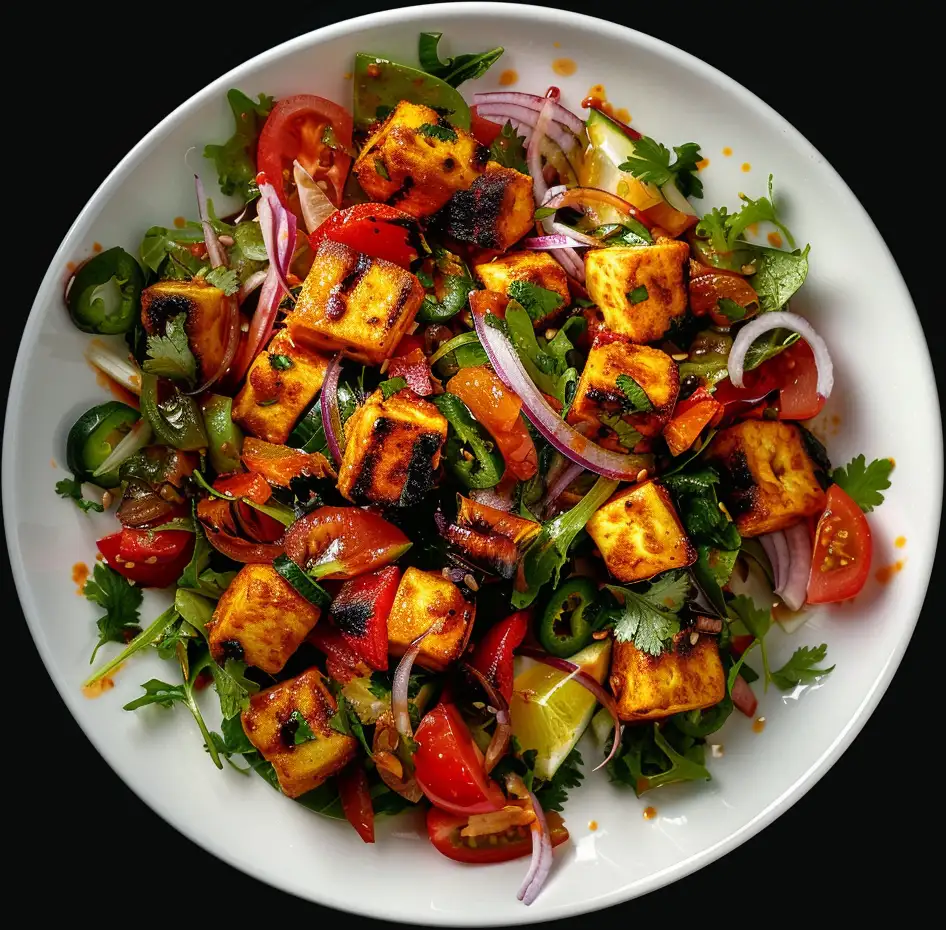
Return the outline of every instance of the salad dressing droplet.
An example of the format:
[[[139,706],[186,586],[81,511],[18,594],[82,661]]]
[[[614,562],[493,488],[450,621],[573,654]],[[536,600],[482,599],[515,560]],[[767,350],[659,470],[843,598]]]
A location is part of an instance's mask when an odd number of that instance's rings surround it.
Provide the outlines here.
[[[500,86],[512,86],[518,82],[519,76],[516,70],[512,69],[506,69],[499,75],[499,82]]]
[[[776,248],[781,248],[783,243],[782,238],[779,232],[775,231],[767,233],[767,239],[770,245]]]
[[[752,725],[752,728],[755,733],[760,734],[764,731],[766,724],[766,718],[763,716],[761,716],[755,720]]]
[[[898,548],[904,548],[906,544],[907,540],[905,536],[898,536],[895,540],[894,545]]]
[[[748,173],[751,169],[751,164],[747,162],[745,162],[741,165],[741,169],[744,173]]]
[[[905,564],[905,560],[899,560],[894,563],[879,568],[875,574],[876,580],[881,584],[886,584],[890,582],[896,574],[902,570]]]
[[[554,72],[561,76],[572,76],[577,70],[577,66],[573,59],[567,58],[560,58],[553,61],[552,66]]]
[[[733,155],[733,151],[731,147],[727,146],[722,149],[722,154],[727,157],[731,157]]]
[[[588,829],[593,832],[598,829],[598,824],[596,820],[591,820],[588,825]]]
[[[650,820],[654,819],[657,815],[657,809],[651,806],[649,806],[644,809],[643,814],[643,818],[646,820]]]
[[[71,575],[72,580],[77,586],[77,594],[82,596],[84,587],[89,575],[89,568],[84,562],[78,562],[73,565]]]
[[[85,697],[91,699],[97,698],[107,691],[111,690],[114,686],[114,680],[110,677],[106,676],[89,685],[82,686],[82,692]]]

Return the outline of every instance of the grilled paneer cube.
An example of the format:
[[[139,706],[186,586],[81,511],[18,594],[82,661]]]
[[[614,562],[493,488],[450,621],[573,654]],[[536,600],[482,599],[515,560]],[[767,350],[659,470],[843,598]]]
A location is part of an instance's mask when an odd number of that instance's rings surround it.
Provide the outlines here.
[[[141,317],[144,328],[148,335],[165,335],[166,321],[186,313],[185,329],[190,348],[198,363],[198,381],[204,382],[217,372],[224,358],[229,328],[229,315],[226,298],[222,290],[197,278],[190,281],[171,280],[159,282],[141,291]]]
[[[319,609],[299,594],[268,564],[247,564],[239,572],[220,598],[210,626],[209,639],[212,656],[221,663],[227,658],[239,659],[269,674],[277,674],[316,624],[320,615]]]
[[[684,315],[687,305],[687,289],[683,272],[689,257],[689,247],[686,242],[674,240],[660,240],[651,246],[590,249],[586,256],[586,287],[591,298],[602,312],[606,327],[615,333],[626,336],[636,343],[647,343],[660,339],[668,330],[673,319]]]
[[[707,461],[720,467],[721,495],[741,534],[750,537],[785,529],[807,517],[821,513],[825,508],[826,496],[816,476],[814,463],[807,453],[800,428],[794,424],[776,421],[747,420],[720,431],[713,439],[707,452]]]
[[[521,239],[533,227],[535,209],[531,177],[491,161],[485,171],[467,191],[457,191],[443,210],[442,223],[446,232],[458,241],[470,243],[486,249],[505,251]]]
[[[644,436],[657,436],[672,413],[679,391],[679,371],[671,357],[658,349],[634,344],[624,339],[602,338],[598,336],[590,349],[569,415],[571,422],[584,421],[599,425],[601,416],[612,416],[628,409],[631,400],[618,383],[619,376],[628,376],[642,388],[653,409],[646,412],[625,412],[623,420]]]
[[[667,490],[652,478],[616,494],[593,515],[586,525],[587,531],[598,547],[611,574],[621,582],[633,582],[646,579],[666,570],[688,566],[696,560],[697,554],[680,521]]]
[[[425,295],[424,289],[415,275],[388,261],[369,257],[337,242],[325,240],[319,248],[299,295],[295,309],[289,318],[289,329],[294,340],[319,350],[344,350],[349,357],[370,364],[379,364],[390,356],[412,323]]]
[[[465,600],[459,588],[437,572],[422,571],[414,567],[408,567],[401,579],[388,620],[389,653],[395,657],[403,655],[414,640],[436,623],[443,622],[439,632],[432,632],[423,639],[416,662],[433,671],[442,671],[463,653],[471,631],[476,607]]]
[[[623,721],[632,721],[663,718],[681,712],[709,707],[722,700],[726,693],[726,680],[715,637],[701,634],[695,644],[690,643],[690,631],[684,631],[675,638],[673,646],[656,657],[640,650],[631,642],[614,642],[609,686],[617,698],[618,714]]]
[[[252,696],[248,708],[242,713],[242,724],[248,738],[264,758],[273,765],[282,791],[291,798],[295,798],[317,787],[324,781],[341,770],[355,755],[356,739],[332,729],[329,722],[337,710],[336,700],[328,689],[326,680],[318,669],[311,668],[296,677],[279,683]]]
[[[311,404],[321,388],[328,365],[328,358],[294,341],[288,330],[283,329],[276,333],[265,350],[259,354],[250,367],[244,386],[234,400],[232,418],[249,433],[272,443],[285,444],[297,421]]]
[[[338,489],[348,499],[358,504],[375,503],[402,506],[417,505],[433,485],[434,474],[440,463],[441,448],[447,437],[448,421],[434,405],[422,399],[406,387],[385,400],[380,390],[374,392],[345,425],[346,443],[338,479]]]
[[[469,133],[453,127],[433,109],[402,100],[366,143],[353,168],[363,190],[373,200],[388,203],[416,217],[429,216],[441,209],[455,191],[467,189],[485,169],[490,152]]]
[[[561,298],[559,306],[547,313],[541,314],[534,313],[530,307],[526,305],[536,329],[543,329],[557,317],[571,302],[566,273],[560,264],[546,252],[524,251],[500,256],[493,261],[476,265],[475,270],[486,289],[515,297],[515,289],[510,294],[510,286],[516,281],[522,281],[555,293]]]

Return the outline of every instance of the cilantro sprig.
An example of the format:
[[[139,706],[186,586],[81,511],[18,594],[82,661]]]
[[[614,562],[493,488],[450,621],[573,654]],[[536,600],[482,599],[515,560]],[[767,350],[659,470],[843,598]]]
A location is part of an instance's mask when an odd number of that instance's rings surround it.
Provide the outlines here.
[[[147,346],[147,358],[142,367],[147,373],[175,380],[191,382],[195,379],[197,370],[196,359],[190,348],[185,326],[188,316],[182,313],[167,320],[164,337],[158,334],[148,337]]]
[[[791,248],[795,249],[795,242],[790,232],[778,216],[773,195],[773,176],[769,175],[767,188],[768,196],[754,200],[743,194],[739,195],[744,204],[738,212],[731,215],[726,207],[714,208],[710,213],[703,216],[696,228],[697,235],[709,239],[714,250],[723,253],[732,252],[736,246],[736,242],[749,226],[762,222],[769,222],[776,226],[785,237]]]
[[[111,567],[97,562],[93,571],[93,577],[87,581],[82,591],[88,600],[104,609],[105,613],[95,622],[99,632],[99,639],[90,658],[90,665],[94,660],[99,648],[107,642],[125,642],[126,636],[132,632],[139,632],[140,615],[139,610],[142,600],[142,590],[133,585]]]
[[[637,592],[625,587],[613,585],[604,586],[618,600],[619,606],[606,614],[606,622],[613,623],[615,639],[619,642],[632,642],[637,649],[656,657],[663,652],[680,629],[679,613],[687,598],[690,588],[689,577],[683,572],[667,572],[649,585],[645,591]]]
[[[800,646],[781,668],[771,673],[770,677],[773,684],[783,690],[790,690],[799,684],[809,684],[832,672],[836,666],[825,668],[816,667],[826,659],[827,645],[823,643],[816,647]]]
[[[691,142],[673,148],[675,159],[671,162],[671,152],[664,145],[649,137],[645,136],[634,142],[634,154],[619,166],[620,170],[628,172],[640,181],[661,186],[674,179],[683,196],[703,197],[703,185],[696,173],[698,164],[702,159],[699,144]]]
[[[891,487],[889,477],[893,468],[892,460],[886,458],[874,460],[868,465],[864,455],[860,454],[845,466],[835,468],[831,475],[832,480],[851,497],[864,512],[870,512],[884,502],[884,496],[881,492]]]
[[[84,514],[91,511],[100,513],[104,512],[104,506],[100,503],[93,500],[86,499],[83,495],[81,482],[74,478],[66,478],[56,482],[55,491],[61,498],[73,500],[76,505]]]

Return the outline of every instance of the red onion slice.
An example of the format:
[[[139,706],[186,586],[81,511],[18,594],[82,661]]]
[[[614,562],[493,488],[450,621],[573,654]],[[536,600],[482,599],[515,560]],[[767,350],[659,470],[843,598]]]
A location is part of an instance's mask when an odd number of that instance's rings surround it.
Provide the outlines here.
[[[761,535],[759,539],[768,557],[773,569],[774,581],[774,593],[779,594],[788,576],[788,568],[790,561],[788,542],[783,531],[775,532]]]
[[[260,270],[251,274],[240,287],[237,297],[239,305],[242,305],[248,297],[260,287],[264,283],[268,271]]]
[[[531,250],[552,250],[583,247],[584,243],[573,237],[573,231],[569,229],[567,233],[560,233],[528,238],[523,241],[524,248]]]
[[[271,267],[275,267],[279,283],[286,293],[290,293],[290,287],[286,279],[295,248],[297,225],[296,216],[283,206],[275,189],[266,179],[265,174],[261,173],[256,177],[261,196],[257,207],[262,234]]]
[[[511,511],[513,503],[512,493],[513,485],[510,485],[506,493],[499,491],[498,487],[483,489],[474,489],[470,491],[470,498],[477,502],[501,511],[507,512]]]
[[[581,118],[560,104],[557,89],[550,88],[550,96],[543,97],[536,95],[518,92],[491,92],[474,94],[473,100],[478,112],[483,105],[490,106],[496,104],[508,104],[517,105],[532,111],[540,111],[547,100],[551,100],[553,104],[552,114],[555,121],[567,126],[575,135],[581,135],[585,129],[585,123]]]
[[[553,851],[550,832],[545,814],[536,796],[532,791],[527,791],[536,818],[530,827],[533,849],[529,870],[517,894],[517,898],[525,905],[531,905],[536,899],[550,874],[553,858]]]
[[[476,107],[478,115],[495,122],[511,121],[534,130],[538,120],[539,112],[511,104],[495,104]],[[551,139],[568,155],[574,154],[581,144],[577,136],[568,128],[555,119],[553,114],[546,128],[546,134]]]
[[[566,236],[573,239],[576,247],[601,247],[601,241],[592,236],[574,229],[553,219],[550,225],[551,231],[554,234]]]
[[[319,186],[304,167],[296,160],[293,164],[294,179],[299,197],[301,210],[306,228],[309,233],[314,232],[336,209],[324,190]]]
[[[797,314],[786,311],[775,311],[762,314],[743,326],[737,334],[728,358],[728,368],[730,380],[735,387],[740,388],[744,386],[744,364],[747,351],[759,336],[774,329],[785,328],[797,333],[807,342],[813,351],[818,371],[817,392],[821,397],[826,399],[830,396],[833,386],[833,364],[826,344],[807,320]]]
[[[392,681],[392,711],[396,729],[402,740],[406,741],[412,738],[413,734],[409,711],[408,688],[411,670],[425,638],[432,633],[439,633],[444,622],[441,618],[435,622],[412,642],[399,662]]]
[[[638,457],[609,451],[592,442],[563,420],[549,404],[530,378],[511,343],[502,331],[488,324],[482,311],[473,310],[474,325],[478,336],[498,376],[522,401],[522,411],[548,441],[565,456],[597,474],[620,480],[635,481],[641,467]]]
[[[581,474],[586,471],[582,465],[576,462],[569,462],[557,477],[554,482],[549,488],[541,505],[541,514],[547,515],[557,500],[570,484]]]
[[[552,108],[555,102],[547,99],[542,107],[526,152],[528,168],[533,180],[533,190],[536,203],[541,203],[547,195],[548,187],[544,179],[541,152],[541,144],[547,137],[547,131],[551,118]]]
[[[789,568],[781,586],[776,592],[790,609],[794,611],[800,610],[806,601],[808,581],[812,562],[812,546],[807,525],[799,522],[785,531],[789,556]]]
[[[341,422],[337,393],[343,356],[338,352],[329,365],[324,378],[320,398],[320,405],[323,428],[329,450],[336,464],[340,465],[345,442],[343,426]]]
[[[210,222],[206,193],[199,175],[194,175],[199,216],[204,234],[204,240],[212,267],[225,267],[228,263],[226,253],[217,236]]]
[[[569,660],[552,656],[532,647],[522,647],[517,650],[517,654],[534,659],[571,676],[572,680],[586,688],[611,715],[614,728],[614,736],[611,749],[608,755],[593,771],[598,771],[614,758],[620,745],[622,734],[622,727],[615,699],[605,688],[573,662]]]
[[[465,668],[477,681],[482,687],[488,698],[491,708],[495,710],[496,726],[485,755],[484,767],[487,776],[506,753],[512,736],[512,727],[508,703],[504,697],[481,672],[469,663],[465,663]]]

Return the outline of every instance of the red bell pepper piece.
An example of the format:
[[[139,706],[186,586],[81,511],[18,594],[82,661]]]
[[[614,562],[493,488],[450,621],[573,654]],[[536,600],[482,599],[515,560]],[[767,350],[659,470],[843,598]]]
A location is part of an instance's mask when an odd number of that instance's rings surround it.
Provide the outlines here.
[[[531,611],[518,611],[505,619],[488,630],[477,646],[473,658],[472,665],[486,677],[508,701],[511,700],[513,688],[513,654],[515,649],[522,644],[528,629]]]
[[[396,566],[391,565],[373,573],[345,581],[330,608],[329,615],[341,632],[344,640],[357,656],[374,669],[385,671],[388,667],[388,645],[387,624],[401,577],[401,570]]]
[[[345,816],[365,843],[375,843],[374,824],[374,814],[368,780],[364,769],[357,758],[341,772],[337,781],[340,799]]]
[[[268,482],[259,474],[252,472],[245,472],[218,478],[213,484],[214,490],[233,498],[246,498],[258,504],[265,504],[272,495],[272,490]]]
[[[365,677],[371,674],[371,669],[360,658],[346,641],[339,630],[325,622],[320,622],[307,637],[307,641],[326,655],[326,670],[330,678],[341,683],[346,683],[356,677]]]

